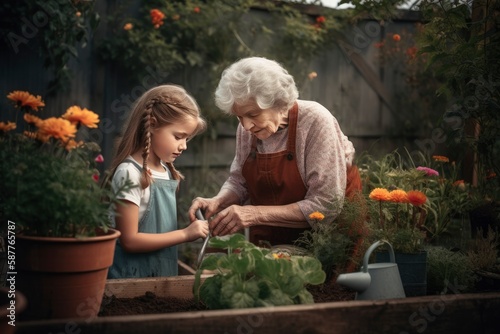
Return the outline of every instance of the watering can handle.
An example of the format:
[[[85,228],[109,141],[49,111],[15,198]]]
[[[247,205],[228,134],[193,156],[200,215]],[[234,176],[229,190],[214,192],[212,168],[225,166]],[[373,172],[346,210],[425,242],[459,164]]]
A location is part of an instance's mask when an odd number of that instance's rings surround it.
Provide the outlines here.
[[[390,262],[395,263],[395,256],[394,251],[391,244],[388,241],[384,240],[379,240],[370,246],[366,252],[363,260],[363,264],[362,271],[366,273],[367,271],[368,273],[368,262],[372,252],[380,245],[383,243],[387,244],[389,247]]]

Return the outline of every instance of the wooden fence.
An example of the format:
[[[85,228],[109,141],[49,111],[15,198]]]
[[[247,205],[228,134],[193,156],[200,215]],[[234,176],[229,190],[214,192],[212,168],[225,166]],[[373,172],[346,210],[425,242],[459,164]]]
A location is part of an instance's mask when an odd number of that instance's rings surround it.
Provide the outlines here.
[[[400,74],[394,72],[393,64],[382,64],[379,59],[380,49],[376,45],[396,33],[408,32],[410,36],[418,23],[418,12],[401,12],[401,18],[384,24],[369,20],[362,21],[338,37],[338,42],[326,51],[311,61],[309,68],[319,75],[313,80],[296,80],[302,83],[299,88],[301,98],[318,101],[331,111],[338,120],[344,132],[353,142],[358,153],[368,151],[373,154],[387,153],[398,147],[419,148],[419,142],[430,136],[431,128],[418,125],[419,113],[407,113],[398,98],[405,84]],[[36,95],[42,95],[46,103],[45,116],[61,115],[70,106],[76,104],[94,111],[100,115],[101,125],[99,129],[89,131],[88,136],[102,146],[105,160],[110,161],[112,154],[113,144],[132,103],[148,86],[169,82],[191,87],[193,81],[199,80],[194,72],[189,81],[173,76],[161,77],[151,68],[149,77],[141,82],[131,83],[125,79],[126,75],[117,68],[100,61],[92,42],[84,49],[79,50],[80,56],[68,65],[75,72],[68,92],[58,92],[54,95],[45,95],[50,76],[43,66],[43,59],[36,53],[37,43],[34,37],[15,52],[8,43],[2,44],[0,56],[1,71],[0,92],[5,96],[12,90],[27,90]],[[175,164],[189,177],[180,193],[180,202],[189,202],[196,193],[216,191],[224,179],[234,154],[234,123],[210,124],[217,129],[217,138],[195,141]],[[106,17],[113,1],[99,1],[97,5],[102,17]],[[96,39],[106,34],[106,27],[104,23],[95,34]],[[5,110],[12,108],[4,97],[0,101],[0,109]],[[6,114],[2,111],[0,120],[4,120]],[[266,15],[256,10],[255,15]],[[315,10],[312,5],[307,10]],[[412,130],[407,132],[408,124]]]

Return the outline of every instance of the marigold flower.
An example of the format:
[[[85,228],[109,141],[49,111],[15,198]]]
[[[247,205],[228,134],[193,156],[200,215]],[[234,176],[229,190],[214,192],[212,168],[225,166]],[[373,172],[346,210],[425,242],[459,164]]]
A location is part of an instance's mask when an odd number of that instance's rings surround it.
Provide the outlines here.
[[[326,20],[327,19],[323,16],[319,16],[316,18],[316,22],[320,24],[325,22]]]
[[[415,190],[413,190],[407,192],[407,198],[409,202],[410,203],[415,206],[419,206],[423,205],[427,201],[427,197],[423,192]]]
[[[71,151],[73,149],[83,145],[83,142],[81,141],[77,142],[73,139],[71,139],[66,143],[65,148],[66,150]]]
[[[165,16],[160,10],[156,9],[152,9],[150,12],[151,19],[152,23],[157,30],[164,22],[163,21],[163,20],[165,17]]]
[[[199,7],[194,7],[193,11],[196,13],[200,13],[200,11],[201,11]]]
[[[429,176],[439,176],[439,172],[433,169],[426,167],[420,166],[416,168],[417,170],[425,172],[426,175]]]
[[[401,40],[401,36],[398,34],[394,34],[393,36],[393,40],[397,42],[399,42]]]
[[[132,29],[133,28],[133,24],[131,23],[126,23],[123,28],[123,29],[127,31]]]
[[[310,219],[314,219],[315,220],[320,221],[324,219],[324,215],[320,212],[316,211],[312,213],[309,216]]]
[[[40,107],[44,107],[45,103],[42,101],[41,96],[36,96],[32,95],[28,92],[24,91],[13,91],[7,95],[7,98],[15,102],[16,102],[16,106],[18,106],[25,107],[25,106],[29,107],[33,110],[38,111],[39,106]]]
[[[449,162],[449,158],[445,156],[437,155],[432,156],[433,159],[438,162]]]
[[[62,118],[66,119],[75,125],[82,124],[90,128],[98,128],[97,124],[99,123],[99,116],[95,113],[87,109],[86,108],[82,109],[78,106],[72,106],[67,109],[66,113],[61,116]]]
[[[43,120],[38,117],[28,113],[25,113],[23,117],[25,121],[29,124],[33,124],[38,127],[40,123]]]
[[[408,196],[406,192],[403,190],[397,189],[390,192],[389,195],[390,196],[389,201],[397,203],[408,203]]]
[[[383,188],[376,188],[372,190],[369,195],[369,198],[373,200],[384,201],[388,201],[390,198],[389,192],[387,189]]]
[[[0,122],[0,131],[7,132],[16,129],[16,123],[7,121],[8,122]]]
[[[43,141],[47,141],[51,137],[58,139],[65,143],[67,143],[71,138],[75,137],[77,131],[76,126],[69,121],[65,119],[61,118],[52,117],[47,119],[40,122],[39,128],[40,138],[43,138]]]
[[[309,80],[312,80],[317,77],[317,72],[313,71],[309,73],[308,76]]]
[[[456,180],[452,185],[463,191],[464,190],[466,189],[465,181],[463,180]]]
[[[492,179],[496,177],[496,173],[493,171],[489,171],[488,175],[486,177],[487,181],[488,180]]]

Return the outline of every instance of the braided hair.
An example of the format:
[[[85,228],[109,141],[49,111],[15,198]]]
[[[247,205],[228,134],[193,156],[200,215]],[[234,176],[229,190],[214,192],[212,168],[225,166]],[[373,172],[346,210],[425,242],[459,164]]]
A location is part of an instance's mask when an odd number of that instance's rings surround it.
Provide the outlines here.
[[[194,135],[198,134],[206,129],[206,122],[200,115],[200,111],[196,102],[182,87],[175,85],[162,85],[151,89],[143,94],[136,102],[132,110],[121,137],[118,142],[117,151],[110,168],[111,172],[110,177],[114,174],[118,165],[124,161],[128,156],[140,150],[143,160],[141,182],[141,187],[144,189],[148,187],[152,181],[151,173],[148,167],[148,160],[152,143],[151,139],[152,125],[153,117],[159,127],[184,121],[187,118],[194,118],[198,120],[198,125],[195,131]],[[173,163],[166,163],[167,167],[175,180],[181,180],[185,177],[174,167]]]

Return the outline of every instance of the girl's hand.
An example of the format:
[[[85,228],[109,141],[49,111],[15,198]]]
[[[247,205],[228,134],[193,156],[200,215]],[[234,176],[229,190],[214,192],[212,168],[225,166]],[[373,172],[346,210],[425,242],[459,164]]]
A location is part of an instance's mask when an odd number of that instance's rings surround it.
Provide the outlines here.
[[[258,207],[248,205],[246,206],[232,205],[216,214],[210,222],[210,228],[214,236],[221,236],[235,233],[242,230],[247,227],[258,224]]]
[[[199,238],[205,238],[208,236],[209,232],[209,226],[207,221],[201,220],[195,220],[184,229],[187,235],[188,242],[189,241],[193,241]]]

